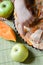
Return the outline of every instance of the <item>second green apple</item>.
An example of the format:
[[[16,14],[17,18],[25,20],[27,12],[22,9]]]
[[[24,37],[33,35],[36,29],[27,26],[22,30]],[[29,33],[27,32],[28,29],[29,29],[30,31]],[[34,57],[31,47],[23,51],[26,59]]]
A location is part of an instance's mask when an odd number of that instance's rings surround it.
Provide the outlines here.
[[[23,44],[19,43],[20,44],[15,44],[11,51],[11,56],[12,60],[14,60],[16,62],[24,62],[27,58],[29,55],[29,51],[28,50]]]

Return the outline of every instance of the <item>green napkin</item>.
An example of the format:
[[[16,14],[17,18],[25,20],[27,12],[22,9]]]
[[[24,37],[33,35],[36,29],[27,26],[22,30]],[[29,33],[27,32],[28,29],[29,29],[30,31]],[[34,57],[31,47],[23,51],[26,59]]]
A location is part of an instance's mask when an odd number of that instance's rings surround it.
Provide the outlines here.
[[[8,41],[2,38],[0,38],[0,65],[43,65],[43,51],[38,50],[34,48],[33,48],[26,43],[17,35],[17,43],[10,41]],[[12,61],[11,56],[10,58],[10,54],[12,47],[16,44],[20,42],[23,43],[29,50],[30,53],[28,58],[27,58],[25,62],[21,63]],[[12,21],[8,22],[10,21],[6,21],[6,23],[12,27],[14,29],[15,29],[14,25]]]

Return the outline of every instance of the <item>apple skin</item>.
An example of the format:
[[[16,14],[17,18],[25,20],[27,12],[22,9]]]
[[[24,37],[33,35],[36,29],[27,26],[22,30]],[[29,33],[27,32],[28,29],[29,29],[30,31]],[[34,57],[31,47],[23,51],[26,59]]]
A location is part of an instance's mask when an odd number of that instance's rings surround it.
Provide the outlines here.
[[[14,44],[16,45],[12,48],[11,53],[11,57],[13,61],[18,62],[24,62],[27,58],[29,54],[28,49],[22,44]]]
[[[2,1],[0,4],[0,17],[6,18],[10,17],[11,13],[13,12],[14,6],[12,2],[10,1]]]

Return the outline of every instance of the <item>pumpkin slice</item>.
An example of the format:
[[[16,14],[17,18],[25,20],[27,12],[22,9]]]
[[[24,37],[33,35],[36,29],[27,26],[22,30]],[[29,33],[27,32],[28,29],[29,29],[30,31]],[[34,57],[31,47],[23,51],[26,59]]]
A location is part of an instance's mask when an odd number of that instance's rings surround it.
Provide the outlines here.
[[[0,22],[0,37],[5,38],[3,39],[9,40],[16,41],[16,36],[14,32],[11,27],[6,24],[5,22],[1,21]]]

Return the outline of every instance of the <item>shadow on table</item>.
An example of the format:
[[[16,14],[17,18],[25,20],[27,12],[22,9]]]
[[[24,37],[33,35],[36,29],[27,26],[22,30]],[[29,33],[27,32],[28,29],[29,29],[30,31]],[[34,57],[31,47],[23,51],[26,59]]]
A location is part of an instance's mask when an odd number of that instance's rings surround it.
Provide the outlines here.
[[[20,35],[16,33],[16,39],[17,41],[15,42],[21,43],[19,42],[24,43],[24,41],[20,36]]]
[[[27,64],[28,64],[32,63],[35,59],[35,58],[34,54],[30,51],[29,50],[29,55],[27,59],[26,58],[25,62],[22,63]]]

